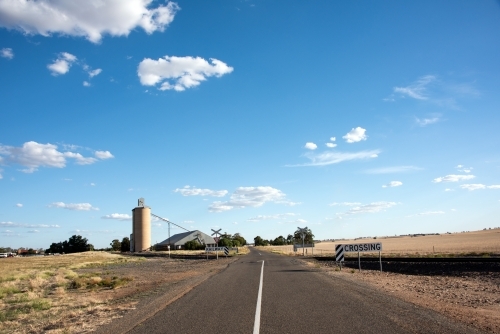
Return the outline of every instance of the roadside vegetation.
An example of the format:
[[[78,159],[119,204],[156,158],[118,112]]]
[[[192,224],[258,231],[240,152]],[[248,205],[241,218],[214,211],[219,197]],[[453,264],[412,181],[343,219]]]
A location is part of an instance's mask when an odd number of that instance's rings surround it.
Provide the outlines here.
[[[127,284],[133,279],[129,277],[120,277],[111,275],[105,268],[110,265],[118,265],[145,260],[138,257],[124,257],[119,255],[100,252],[85,252],[58,256],[32,257],[3,259],[0,275],[0,333],[18,333],[47,332],[56,333],[65,329],[69,329],[82,318],[93,314],[97,315],[100,311],[109,311],[108,301],[99,297],[100,292],[118,288]]]

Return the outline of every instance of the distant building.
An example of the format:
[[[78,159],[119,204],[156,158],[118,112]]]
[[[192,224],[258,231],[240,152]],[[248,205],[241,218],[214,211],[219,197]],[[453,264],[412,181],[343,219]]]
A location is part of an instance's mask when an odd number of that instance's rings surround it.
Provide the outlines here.
[[[165,240],[155,245],[156,250],[164,250],[168,249],[169,244],[171,250],[180,249],[184,249],[185,243],[195,240],[201,241],[202,244],[209,245],[215,245],[216,243],[214,239],[210,236],[198,230],[176,234]]]

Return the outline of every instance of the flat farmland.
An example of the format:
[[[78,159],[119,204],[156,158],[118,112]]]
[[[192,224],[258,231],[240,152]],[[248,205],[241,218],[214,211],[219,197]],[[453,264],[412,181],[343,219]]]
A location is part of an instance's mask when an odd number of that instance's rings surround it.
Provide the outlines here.
[[[435,235],[415,236],[385,237],[350,239],[339,240],[334,242],[320,242],[315,244],[314,255],[334,254],[335,244],[343,243],[344,244],[381,242],[383,246],[383,254],[406,255],[456,254],[468,254],[472,255],[493,254],[500,254],[500,228],[495,229],[467,232]],[[287,253],[293,252],[293,246],[270,246],[264,248],[267,249]],[[311,249],[307,249],[308,255],[311,255]]]

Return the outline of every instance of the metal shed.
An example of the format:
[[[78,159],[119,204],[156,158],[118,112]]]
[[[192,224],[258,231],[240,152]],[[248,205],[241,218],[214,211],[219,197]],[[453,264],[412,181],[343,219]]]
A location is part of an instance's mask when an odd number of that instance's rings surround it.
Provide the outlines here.
[[[162,249],[166,249],[169,244],[171,250],[178,249],[183,249],[186,242],[194,240],[200,240],[207,246],[216,244],[215,240],[210,236],[198,230],[176,234],[165,240],[157,244],[156,248]]]

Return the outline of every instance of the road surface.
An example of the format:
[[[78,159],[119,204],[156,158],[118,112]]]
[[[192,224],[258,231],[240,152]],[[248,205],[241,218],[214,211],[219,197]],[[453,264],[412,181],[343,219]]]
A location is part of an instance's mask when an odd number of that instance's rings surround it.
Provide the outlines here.
[[[379,334],[402,333],[482,333],[477,330],[455,322],[435,312],[405,302],[362,284],[357,284],[328,276],[316,268],[304,264],[295,258],[264,252],[251,248],[250,253],[232,264],[224,271],[201,284],[184,296],[128,332],[129,334],[156,333],[306,333],[374,333]]]

